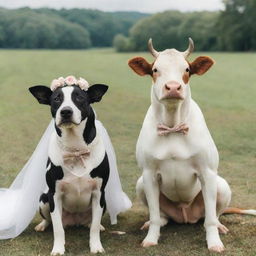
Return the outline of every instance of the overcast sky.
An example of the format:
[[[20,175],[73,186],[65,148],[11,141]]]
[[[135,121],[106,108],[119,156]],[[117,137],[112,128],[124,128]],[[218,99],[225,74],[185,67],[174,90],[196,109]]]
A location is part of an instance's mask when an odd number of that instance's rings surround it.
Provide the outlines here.
[[[148,12],[152,13],[167,10],[173,9],[183,11],[207,10],[211,11],[215,10],[219,10],[223,8],[222,0],[0,0],[0,6],[8,8],[16,8],[21,7],[28,6],[32,8],[47,7],[56,8],[84,8],[97,9],[105,11],[133,11]]]

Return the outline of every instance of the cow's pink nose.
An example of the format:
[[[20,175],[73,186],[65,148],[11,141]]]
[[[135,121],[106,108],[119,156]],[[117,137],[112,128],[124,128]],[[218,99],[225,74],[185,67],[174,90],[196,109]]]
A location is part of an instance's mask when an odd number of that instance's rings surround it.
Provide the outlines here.
[[[165,89],[168,91],[180,91],[181,89],[181,84],[177,83],[179,82],[172,81],[165,84]]]
[[[164,98],[165,98],[169,99],[167,98],[179,99],[183,99],[182,92],[182,88],[181,84],[177,83],[179,82],[173,81],[171,81],[167,83],[164,86]]]

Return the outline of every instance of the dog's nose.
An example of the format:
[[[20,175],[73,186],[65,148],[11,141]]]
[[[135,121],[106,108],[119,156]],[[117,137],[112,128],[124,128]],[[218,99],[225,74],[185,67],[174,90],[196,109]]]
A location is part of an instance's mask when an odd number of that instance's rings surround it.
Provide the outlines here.
[[[61,111],[60,113],[63,118],[70,118],[72,116],[73,112],[72,108],[68,107],[64,107]]]

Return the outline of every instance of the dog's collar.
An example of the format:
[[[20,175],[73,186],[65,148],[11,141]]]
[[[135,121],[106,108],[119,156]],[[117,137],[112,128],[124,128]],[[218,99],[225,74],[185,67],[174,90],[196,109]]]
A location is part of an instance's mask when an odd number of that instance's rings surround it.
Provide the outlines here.
[[[158,135],[161,136],[167,135],[171,133],[183,133],[181,134],[186,135],[188,133],[189,129],[188,125],[184,123],[182,123],[173,127],[169,127],[163,124],[158,124],[157,129]]]

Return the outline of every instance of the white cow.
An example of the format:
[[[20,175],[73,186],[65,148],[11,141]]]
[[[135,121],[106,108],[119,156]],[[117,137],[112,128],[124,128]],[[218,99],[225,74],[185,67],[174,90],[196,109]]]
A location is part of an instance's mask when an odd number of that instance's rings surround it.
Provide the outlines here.
[[[138,180],[136,188],[138,196],[149,207],[150,221],[145,223],[142,228],[149,227],[148,234],[142,243],[143,247],[157,245],[160,233],[160,227],[165,225],[170,217],[178,223],[194,223],[205,216],[204,226],[206,230],[206,237],[208,249],[215,252],[222,252],[224,247],[218,232],[227,233],[228,229],[217,219],[229,205],[231,198],[231,190],[226,181],[217,174],[219,159],[218,152],[206,124],[200,108],[192,98],[189,83],[189,79],[193,74],[202,75],[215,63],[210,57],[204,56],[198,57],[191,64],[187,59],[194,47],[192,39],[189,39],[189,47],[184,53],[170,48],[159,53],[154,49],[150,38],[148,47],[156,60],[151,64],[141,57],[136,57],[130,60],[128,64],[140,76],[148,75],[152,76],[151,104],[145,117],[137,143],[136,154],[138,164],[144,173]]]

